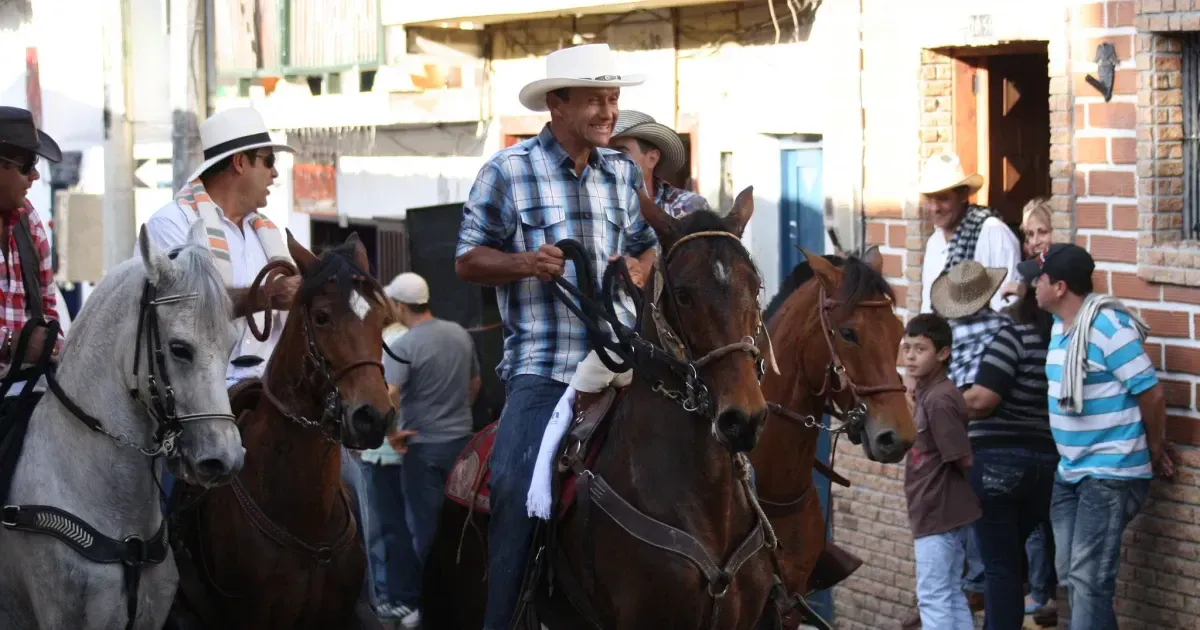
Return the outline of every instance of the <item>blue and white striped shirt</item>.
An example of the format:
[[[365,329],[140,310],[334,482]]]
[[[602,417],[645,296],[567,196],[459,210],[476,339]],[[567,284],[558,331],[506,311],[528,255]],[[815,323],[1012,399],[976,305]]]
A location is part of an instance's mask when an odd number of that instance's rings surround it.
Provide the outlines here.
[[[539,135],[496,153],[480,170],[465,205],[456,256],[460,256],[481,245],[509,253],[534,252],[543,244],[552,244],[567,238],[578,240],[591,255],[598,287],[609,256],[616,254],[638,256],[657,244],[657,236],[641,216],[638,192],[644,186],[641,170],[627,155],[605,148],[594,149],[581,175],[576,176],[573,161],[553,135],[547,123]],[[499,309],[504,325],[504,356],[497,370],[502,380],[521,374],[536,375],[567,383],[591,348],[584,326],[553,294],[549,284],[532,277],[496,288]],[[618,304],[618,312],[626,325],[633,325],[633,314]],[[564,278],[573,283],[578,282],[572,264],[567,264]]]
[[[1060,406],[1059,402],[1068,337],[1064,333],[1062,321],[1056,316],[1046,362],[1051,429],[1060,455],[1058,474],[1065,481],[1075,483],[1088,476],[1107,478],[1152,478],[1153,474],[1144,426],[1136,397],[1158,383],[1156,373],[1131,320],[1126,314],[1110,309],[1101,309],[1089,331],[1081,413],[1075,414]]]

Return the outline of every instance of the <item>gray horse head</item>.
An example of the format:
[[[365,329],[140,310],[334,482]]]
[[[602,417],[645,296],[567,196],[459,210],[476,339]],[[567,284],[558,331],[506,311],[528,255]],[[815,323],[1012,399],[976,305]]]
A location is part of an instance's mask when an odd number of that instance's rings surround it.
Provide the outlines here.
[[[155,349],[163,352],[166,381],[173,392],[176,412],[180,418],[195,417],[184,422],[174,450],[167,452],[166,461],[171,473],[188,483],[207,487],[227,483],[242,467],[244,455],[240,434],[233,421],[225,383],[226,367],[237,335],[231,323],[232,304],[207,244],[208,238],[203,221],[195,221],[189,231],[188,242],[167,252],[161,251],[150,241],[144,227],[139,236],[139,249],[146,279],[154,288],[158,305],[153,307],[159,326],[159,347],[155,348],[145,329],[139,344],[127,344],[121,349],[128,354],[123,364],[132,365],[135,345],[142,347],[136,385],[141,400],[150,401],[152,396],[146,364],[154,359]],[[151,435],[155,428],[152,421],[144,428]],[[182,296],[195,296],[176,300],[171,299]],[[131,367],[127,372],[132,379],[133,371]]]

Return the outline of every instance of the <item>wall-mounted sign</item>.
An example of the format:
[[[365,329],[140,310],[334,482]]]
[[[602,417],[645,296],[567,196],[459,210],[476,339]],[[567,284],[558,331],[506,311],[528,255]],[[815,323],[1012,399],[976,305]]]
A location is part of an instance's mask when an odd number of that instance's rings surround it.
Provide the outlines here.
[[[993,36],[993,16],[989,14],[982,14],[969,16],[967,28],[968,34],[972,38],[989,38]]]
[[[296,163],[292,169],[294,211],[322,215],[337,215],[336,198],[336,166],[332,164]]]

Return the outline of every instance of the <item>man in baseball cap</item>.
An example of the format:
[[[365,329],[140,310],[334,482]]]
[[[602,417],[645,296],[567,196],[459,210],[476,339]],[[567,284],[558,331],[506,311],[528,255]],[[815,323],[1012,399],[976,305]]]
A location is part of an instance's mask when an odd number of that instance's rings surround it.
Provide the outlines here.
[[[1057,563],[1060,582],[1069,586],[1071,627],[1117,627],[1113,604],[1123,531],[1146,501],[1151,480],[1156,474],[1170,478],[1175,471],[1166,435],[1166,412],[1164,391],[1143,345],[1148,331],[1146,324],[1116,298],[1093,291],[1094,260],[1086,250],[1073,244],[1053,244],[1037,258],[1021,263],[1018,272],[1035,283],[1038,305],[1055,316],[1046,360],[1047,390],[1051,429],[1060,455],[1050,512],[1054,536],[1059,543]],[[1071,532],[1088,531],[1086,538]]]

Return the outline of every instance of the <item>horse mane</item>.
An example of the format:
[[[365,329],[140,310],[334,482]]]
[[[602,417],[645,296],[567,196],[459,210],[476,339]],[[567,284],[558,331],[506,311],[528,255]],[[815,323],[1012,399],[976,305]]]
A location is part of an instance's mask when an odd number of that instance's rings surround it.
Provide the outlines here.
[[[878,296],[886,297],[894,301],[895,297],[893,289],[881,272],[854,255],[845,257],[834,255],[824,255],[823,258],[844,271],[838,299],[844,310],[852,310],[862,301]],[[802,261],[794,267],[764,311],[764,319],[769,322],[777,311],[793,293],[815,276],[815,272],[807,261]]]
[[[164,288],[170,289],[172,293],[197,293],[197,312],[232,313],[232,303],[222,277],[215,264],[213,257],[205,246],[188,243],[168,250],[168,257],[174,260],[181,274],[173,274],[166,287],[160,287],[160,293]]]
[[[389,306],[383,287],[375,277],[356,263],[356,243],[346,243],[326,248],[321,253],[317,263],[308,269],[303,275],[298,293],[298,297],[301,303],[310,304],[313,298],[324,290],[327,285],[332,283],[339,296],[347,298],[352,290],[358,290],[364,298],[375,302],[379,305]]]

